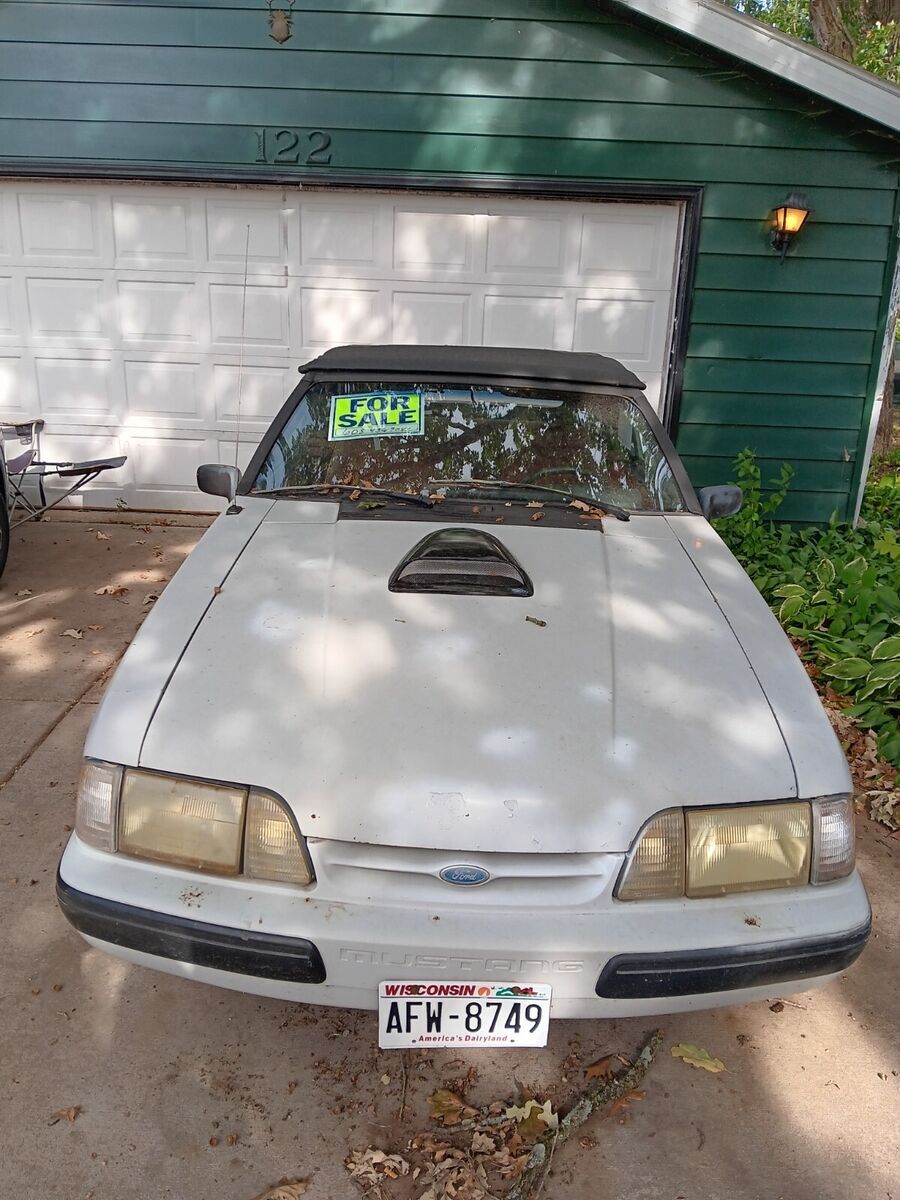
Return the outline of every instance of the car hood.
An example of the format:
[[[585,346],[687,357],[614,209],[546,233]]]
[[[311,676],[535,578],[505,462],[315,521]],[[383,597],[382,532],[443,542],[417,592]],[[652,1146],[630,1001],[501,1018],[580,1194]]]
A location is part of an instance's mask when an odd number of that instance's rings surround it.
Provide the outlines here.
[[[747,656],[668,519],[648,516],[589,530],[490,525],[534,582],[534,595],[528,599],[470,595],[394,594],[386,586],[393,568],[419,539],[447,522],[337,519],[336,504],[280,500],[269,508],[218,588],[167,681],[144,738],[139,764],[151,769],[256,785],[286,798],[306,836],[409,847],[527,852],[623,851],[649,816],[670,806],[756,801],[796,796],[796,778],[781,730]],[[166,604],[177,614],[179,579],[174,579],[154,614],[158,633]]]

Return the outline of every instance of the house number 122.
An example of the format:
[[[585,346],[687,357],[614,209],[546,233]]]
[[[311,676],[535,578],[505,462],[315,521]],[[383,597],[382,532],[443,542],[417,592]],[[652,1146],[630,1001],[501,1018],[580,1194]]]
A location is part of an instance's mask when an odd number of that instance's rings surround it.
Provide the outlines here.
[[[327,165],[331,163],[331,135],[320,130],[306,131],[285,128],[279,129],[268,129],[264,128],[255,130],[257,145],[256,163],[278,164],[305,165]]]

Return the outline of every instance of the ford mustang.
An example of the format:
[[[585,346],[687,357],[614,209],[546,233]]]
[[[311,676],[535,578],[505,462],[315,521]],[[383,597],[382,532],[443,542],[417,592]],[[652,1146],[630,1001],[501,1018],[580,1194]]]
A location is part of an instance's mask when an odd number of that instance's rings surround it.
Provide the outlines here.
[[[550,1016],[584,1018],[656,1013],[748,1001],[825,983],[857,958],[869,934],[870,907],[855,864],[851,785],[845,760],[803,667],[762,598],[709,522],[739,508],[740,490],[726,485],[695,490],[633,373],[599,354],[481,348],[359,346],[330,350],[309,364],[243,473],[219,464],[199,468],[198,486],[228,502],[153,609],[110,683],[87,739],[75,828],[59,866],[58,897],[65,915],[91,944],[132,962],[283,1000],[379,1009],[381,1045],[542,1044]]]

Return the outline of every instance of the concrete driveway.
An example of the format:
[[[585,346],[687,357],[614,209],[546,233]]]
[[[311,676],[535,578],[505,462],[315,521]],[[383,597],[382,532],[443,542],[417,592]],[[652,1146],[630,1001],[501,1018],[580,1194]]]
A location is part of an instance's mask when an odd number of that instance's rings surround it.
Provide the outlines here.
[[[292,1006],[198,985],[123,964],[88,948],[63,920],[54,900],[54,873],[75,812],[73,799],[83,740],[105,678],[140,624],[149,593],[159,592],[201,534],[203,527],[105,515],[102,524],[86,513],[17,530],[0,593],[0,925],[3,930],[0,969],[0,1200],[59,1197],[65,1200],[251,1200],[282,1177],[308,1179],[310,1200],[358,1200],[342,1161],[350,1150],[373,1146],[402,1151],[411,1134],[429,1128],[427,1096],[439,1086],[464,1086],[475,1105],[515,1096],[518,1081],[563,1107],[584,1085],[583,1066],[607,1052],[633,1053],[655,1021],[555,1022],[546,1051],[433,1052],[399,1057],[375,1048],[375,1023],[368,1014]],[[900,901],[896,868],[900,841],[861,819],[858,854],[874,907],[875,935],[862,959],[840,982],[771,1010],[768,1003],[664,1019],[665,1044],[644,1085],[647,1094],[620,1118],[594,1119],[557,1156],[543,1195],[569,1200],[600,1197],[657,1200],[890,1200],[900,1196],[898,1144]],[[694,1042],[725,1061],[728,1073],[709,1075],[670,1057],[678,1041]],[[399,1198],[414,1194],[402,1181],[385,1192]],[[117,596],[95,594],[114,584],[129,590]],[[59,1113],[78,1107],[75,1121]]]

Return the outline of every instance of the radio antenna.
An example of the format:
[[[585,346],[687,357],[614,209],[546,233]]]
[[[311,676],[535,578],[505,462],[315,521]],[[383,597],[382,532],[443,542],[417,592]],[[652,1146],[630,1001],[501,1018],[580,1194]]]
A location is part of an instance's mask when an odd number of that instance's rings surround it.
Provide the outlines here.
[[[239,447],[241,426],[242,398],[246,309],[250,232],[250,223],[246,227],[246,235],[244,261],[241,308],[240,337],[239,368],[237,404],[237,417],[234,467],[238,468]]]

